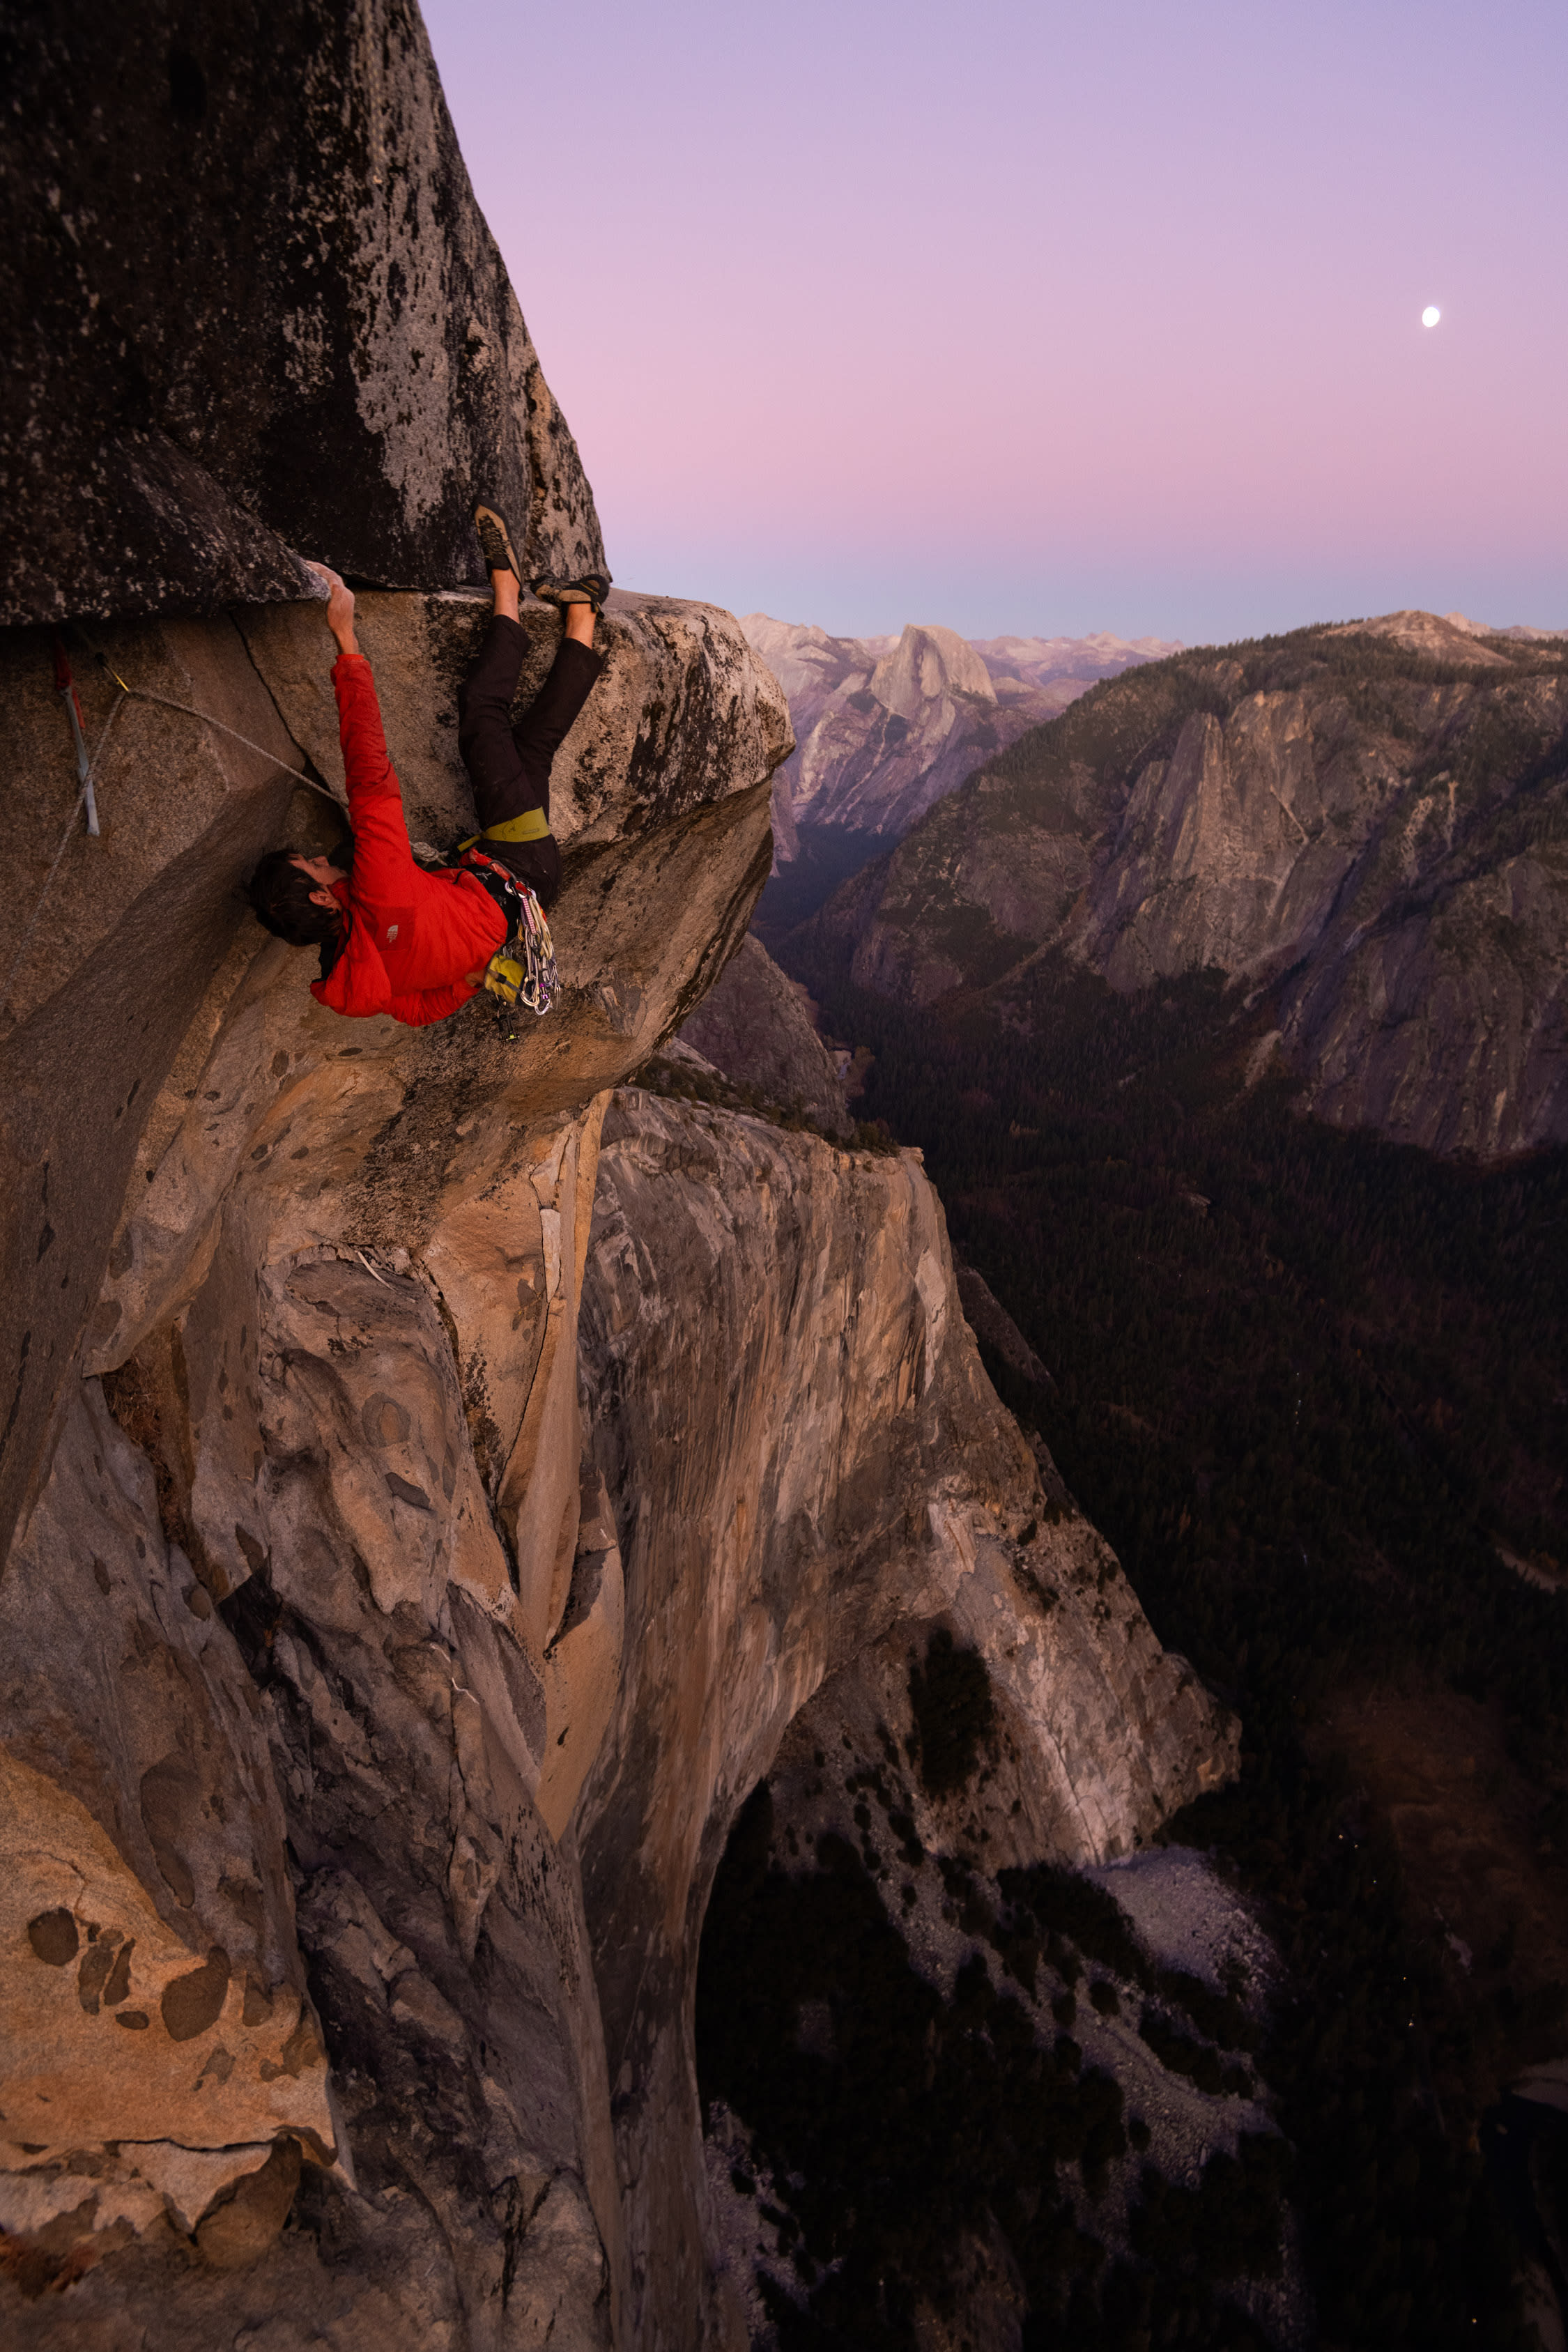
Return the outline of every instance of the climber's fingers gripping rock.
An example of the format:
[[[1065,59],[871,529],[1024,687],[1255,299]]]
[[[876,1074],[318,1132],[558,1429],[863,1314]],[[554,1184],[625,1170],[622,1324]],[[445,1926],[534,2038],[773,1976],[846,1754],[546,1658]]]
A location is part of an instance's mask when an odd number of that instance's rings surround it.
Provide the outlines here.
[[[327,625],[337,644],[340,653],[358,657],[358,649],[354,628],[355,598],[341,576],[328,565],[308,559],[305,567],[326,583],[329,591],[325,614]]]

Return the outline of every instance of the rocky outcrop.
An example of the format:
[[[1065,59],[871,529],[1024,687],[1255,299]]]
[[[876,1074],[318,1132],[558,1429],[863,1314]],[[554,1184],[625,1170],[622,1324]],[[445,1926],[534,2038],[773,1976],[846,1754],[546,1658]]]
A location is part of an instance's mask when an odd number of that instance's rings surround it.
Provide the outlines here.
[[[679,1033],[680,1042],[732,1081],[753,1088],[782,1109],[795,1110],[833,1137],[847,1138],[851,1128],[836,1065],[813,1027],[804,991],[783,973],[758,940],[749,933],[721,974]]]
[[[955,1266],[956,1284],[964,1316],[977,1338],[1016,1376],[1032,1387],[1048,1388],[1055,1384],[1048,1370],[977,1269],[959,1262]]]
[[[1130,1850],[1170,1809],[1233,1769],[1235,1732],[1181,1663],[1161,1654],[1112,1558],[996,1404],[958,1309],[942,1218],[915,1155],[851,1155],[754,1119],[632,1094],[617,1097],[605,1124],[594,1246],[585,1277],[583,1357],[595,1466],[621,1501],[627,1640],[620,1696],[575,1821],[598,1975],[628,2237],[634,2342],[670,2347],[718,2339],[724,2313],[711,2308],[691,2023],[698,1947],[709,1888],[734,1815],[769,1766],[789,1723],[826,1676],[906,1643],[910,1626],[941,1618],[986,1654],[1018,1751],[1012,1776],[990,1794],[1001,1853],[1097,1859]]]
[[[1274,1000],[1281,1051],[1304,1084],[1302,1100],[1327,1117],[1438,1150],[1491,1156],[1568,1138],[1568,1003],[1563,977],[1568,886],[1561,847],[1568,779],[1568,671],[1561,640],[1478,638],[1430,615],[1395,614],[1383,621],[1168,662],[1104,686],[942,803],[885,863],[847,885],[797,944],[805,970],[835,957],[861,986],[929,1003],[956,986],[995,986],[1039,949],[1062,949],[1129,993],[1207,966]]]
[[[290,606],[203,624],[129,622],[97,635],[121,677],[210,713],[265,749],[266,757],[188,715],[120,698],[108,674],[82,680],[91,737],[113,722],[99,773],[102,838],[62,831],[76,796],[69,746],[41,632],[15,632],[0,647],[15,772],[37,780],[18,821],[1,957],[13,971],[4,1045],[6,1316],[0,1486],[6,1528],[36,1493],[52,1421],[97,1297],[127,1185],[135,1188],[138,1136],[151,1118],[150,1149],[163,1147],[213,1039],[262,945],[237,887],[262,848],[283,836],[325,847],[342,827],[329,804],[289,782],[307,756],[341,784],[327,637],[312,607]],[[609,666],[556,762],[552,814],[570,869],[553,924],[571,1010],[494,1067],[540,1109],[577,1103],[635,1066],[724,959],[753,863],[768,856],[764,779],[789,742],[783,702],[729,620],[710,607],[630,597],[600,625]],[[456,754],[455,686],[479,639],[488,605],[470,597],[363,598],[360,639],[373,661],[414,832],[445,844],[472,826],[472,805]],[[192,1150],[196,1196],[177,1195],[162,1211],[170,1248],[195,1249],[245,1124],[271,1083],[237,1052],[238,1123],[219,1114]],[[548,667],[560,623],[532,606],[525,696]],[[273,1040],[279,1068],[336,1058],[328,1016],[315,1045]],[[313,958],[293,956],[283,995],[303,1001]],[[464,1028],[456,1034],[483,1039],[483,1016],[471,1007]]]
[[[788,698],[797,750],[775,781],[774,824],[780,859],[786,863],[797,854],[796,827],[828,825],[894,841],[988,757],[1063,707],[1084,685],[1038,687],[1009,672],[999,688],[981,655],[948,628],[910,625],[898,638],[845,639],[752,614],[743,624],[754,650],[774,671]]]
[[[195,2347],[233,2318],[232,2271],[279,2347],[319,2339],[348,2352],[413,2335],[458,2347],[717,2342],[689,2004],[706,1892],[731,1820],[809,1691],[905,1622],[942,1618],[988,1649],[1017,1723],[1021,1842],[1089,1859],[1122,1851],[1233,1759],[1234,1735],[1177,1661],[1164,1659],[1110,1559],[995,1404],[961,1317],[939,1209],[914,1156],[847,1154],[805,1131],[614,1088],[683,1020],[736,945],[767,868],[769,772],[789,742],[782,700],[721,614],[619,596],[603,624],[609,667],[557,761],[554,803],[567,875],[553,922],[565,987],[551,1019],[506,1045],[479,1004],[427,1031],[337,1021],[305,989],[311,959],[257,934],[233,890],[261,841],[326,839],[339,820],[272,762],[336,776],[321,624],[311,608],[244,609],[217,624],[128,622],[103,640],[119,674],[227,716],[258,751],[179,711],[124,704],[101,772],[102,837],[71,840],[50,889],[48,937],[18,962],[10,1036],[10,1503],[19,1529],[4,1569],[7,2067],[0,2185],[8,2341],[44,2347],[108,2340],[155,2307],[163,2342]],[[441,840],[470,821],[450,739],[452,686],[483,620],[476,599],[367,594],[362,615],[415,825]],[[31,852],[35,884],[71,786],[37,635],[14,639],[12,720],[58,797]],[[76,1045],[80,969],[132,972],[142,993]],[[537,614],[525,691],[548,661],[556,623]],[[93,728],[114,708],[108,677],[89,682]]]
[[[22,2330],[48,2342],[156,2301],[171,2342],[205,2340],[225,2260],[261,2263],[257,2292],[291,2342],[328,2314],[333,2342],[366,2345],[388,2325],[484,2345],[524,2326],[584,2344],[616,2337],[621,2242],[597,2016],[574,1874],[559,1843],[613,1700],[624,1611],[614,1519],[601,1489],[580,1486],[576,1320],[605,1087],[646,1057],[736,942],[766,868],[768,771],[788,744],[782,702],[730,622],[708,609],[626,598],[605,626],[608,667],[557,764],[556,815],[569,869],[554,924],[566,987],[549,1024],[509,1046],[479,1007],[430,1031],[337,1021],[303,987],[312,959],[265,940],[232,898],[237,849],[289,822],[260,757],[230,779],[197,722],[159,711],[103,772],[104,835],[61,867],[54,932],[91,967],[136,945],[148,999],[160,1002],[153,941],[193,902],[207,927],[175,968],[191,993],[102,1047],[127,1134],[110,1194],[103,1160],[44,1189],[91,1112],[47,1080],[61,1033],[47,961],[22,971],[9,1053],[39,1163],[13,1183],[12,1260],[71,1276],[45,1347],[12,1324],[11,1499],[26,1523],[0,1579],[6,1637],[8,2147],[0,2195]],[[416,814],[443,838],[469,819],[449,740],[450,677],[483,624],[478,602],[367,597],[363,624]],[[327,648],[313,611],[299,607],[207,628],[173,624],[198,679],[249,677],[250,706],[220,706],[303,761],[279,712],[335,772],[320,721]],[[136,624],[110,640],[117,666],[143,679],[173,625]],[[42,728],[48,707],[23,638],[20,709]],[[289,2207],[326,2220],[328,2259],[310,2229],[277,2235]],[[336,820],[301,793],[295,838]],[[536,671],[558,625],[541,613]]]
[[[0,419],[0,475],[8,520],[0,622],[200,612],[301,594],[296,548],[368,581],[427,589],[482,579],[468,513],[479,490],[526,528],[530,564],[567,573],[605,562],[592,496],[468,182],[414,0],[301,0],[286,16],[247,0],[215,17],[151,0],[130,14],[18,17],[6,57],[13,99],[1,192],[0,305],[13,328]]]

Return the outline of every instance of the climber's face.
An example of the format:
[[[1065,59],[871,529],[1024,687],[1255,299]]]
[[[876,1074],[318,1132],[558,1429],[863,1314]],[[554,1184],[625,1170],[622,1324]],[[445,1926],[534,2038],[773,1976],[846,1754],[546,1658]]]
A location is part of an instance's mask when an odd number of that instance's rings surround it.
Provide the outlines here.
[[[317,882],[319,887],[310,893],[310,903],[325,907],[335,906],[331,885],[347,877],[343,870],[337,867],[325,856],[309,858],[297,855],[292,861],[295,866]]]

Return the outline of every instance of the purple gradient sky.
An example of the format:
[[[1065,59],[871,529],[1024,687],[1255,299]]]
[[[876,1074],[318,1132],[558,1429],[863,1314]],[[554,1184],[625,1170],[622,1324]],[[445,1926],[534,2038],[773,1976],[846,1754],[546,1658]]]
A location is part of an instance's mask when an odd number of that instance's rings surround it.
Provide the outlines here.
[[[426,0],[425,14],[468,167],[595,487],[617,581],[858,634],[940,620],[971,635],[1110,630],[1211,641],[1408,605],[1568,626],[1568,178],[1562,166],[1568,14],[1561,2],[1197,0],[1068,8],[1009,0],[791,0],[791,5],[603,0],[575,10],[479,0]]]

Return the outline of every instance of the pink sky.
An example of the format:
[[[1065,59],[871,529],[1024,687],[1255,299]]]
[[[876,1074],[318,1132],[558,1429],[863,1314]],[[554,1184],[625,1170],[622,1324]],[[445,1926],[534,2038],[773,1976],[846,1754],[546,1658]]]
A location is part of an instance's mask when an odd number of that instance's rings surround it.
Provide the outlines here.
[[[1414,604],[1568,627],[1568,185],[1562,164],[1568,9],[1528,0],[1506,6],[1147,0],[1113,7],[796,0],[787,8],[687,0],[566,9],[426,0],[426,16],[468,167],[595,488],[616,580],[859,634],[927,619],[977,635],[1110,629],[1205,641]]]

